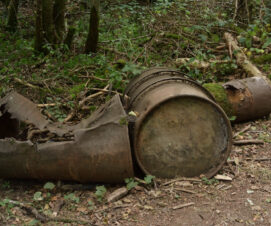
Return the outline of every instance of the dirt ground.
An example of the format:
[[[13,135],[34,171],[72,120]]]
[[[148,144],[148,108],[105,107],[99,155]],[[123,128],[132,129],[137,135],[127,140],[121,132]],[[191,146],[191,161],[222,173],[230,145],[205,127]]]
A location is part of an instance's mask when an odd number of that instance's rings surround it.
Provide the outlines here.
[[[96,184],[83,185],[64,182],[52,182],[57,186],[51,190],[45,189],[44,185],[47,181],[39,182],[35,181],[1,180],[0,185],[0,225],[131,225],[231,225],[271,225],[271,118],[233,126],[233,132],[236,136],[234,140],[258,139],[264,141],[264,144],[252,144],[239,146],[233,145],[231,156],[219,174],[231,177],[233,181],[224,181],[213,179],[208,180],[199,178],[189,179],[180,178],[175,180],[156,180],[153,185],[140,184],[134,188],[124,197],[113,203],[106,203],[106,195],[101,203],[95,195]],[[126,184],[114,186],[105,184],[107,196],[118,188]],[[34,197],[37,192],[42,196]],[[245,127],[246,131],[238,134]],[[20,202],[15,204],[11,200]]]

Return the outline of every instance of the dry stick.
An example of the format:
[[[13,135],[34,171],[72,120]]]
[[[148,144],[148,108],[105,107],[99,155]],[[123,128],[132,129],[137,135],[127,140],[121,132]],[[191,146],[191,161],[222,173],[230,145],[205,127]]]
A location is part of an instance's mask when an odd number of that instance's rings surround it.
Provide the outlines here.
[[[174,210],[181,209],[182,208],[191,206],[195,204],[196,203],[193,202],[189,203],[178,205],[172,208]]]
[[[37,104],[37,107],[43,108],[44,107],[49,107],[58,105],[55,103],[49,103],[47,104]]]
[[[243,133],[250,129],[251,125],[250,124],[244,128],[240,131],[234,134],[233,137],[234,139],[236,137],[242,133]]]
[[[234,141],[233,144],[236,145],[242,145],[257,144],[264,144],[264,141],[255,139],[250,139],[252,140],[242,140]]]
[[[198,194],[195,192],[190,190],[179,188],[174,188],[174,190],[181,191],[187,193],[194,194]]]
[[[73,223],[83,224],[88,225],[92,225],[92,222],[80,219],[74,219],[58,217],[54,217],[46,216],[42,214],[39,213],[37,209],[26,204],[11,200],[8,200],[9,203],[19,207],[22,209],[26,210],[27,214],[28,214],[36,219],[41,221],[42,222],[48,222],[52,221],[56,222]]]
[[[14,78],[15,81],[21,84],[34,89],[42,89],[40,87],[33,85],[29,83],[18,78]]]
[[[257,159],[250,158],[246,158],[246,160],[251,161],[271,161],[271,158],[255,158]]]
[[[101,81],[107,81],[110,79],[105,79],[101,78],[91,75],[88,76],[88,75],[84,76],[78,76],[78,78],[84,78],[93,79]]]
[[[179,178],[177,179],[176,179],[166,182],[163,184],[161,185],[164,186],[180,181],[184,181],[199,182],[203,182],[201,180],[192,178]]]
[[[79,103],[79,107],[82,107],[86,101],[88,101],[93,98],[103,94],[107,91],[109,90],[107,90],[109,87],[109,83],[105,88],[98,92],[94,94],[88,96],[81,101]]]
[[[233,19],[235,21],[237,15],[238,5],[238,0],[235,0],[235,7]]]
[[[85,102],[90,100],[91,99],[101,95],[108,91],[109,83],[105,88],[98,92],[94,94],[88,96],[81,101],[79,103],[79,108],[82,109],[80,108],[84,107]],[[65,123],[72,119],[74,116],[76,112],[76,110],[73,111],[65,118],[63,122]]]

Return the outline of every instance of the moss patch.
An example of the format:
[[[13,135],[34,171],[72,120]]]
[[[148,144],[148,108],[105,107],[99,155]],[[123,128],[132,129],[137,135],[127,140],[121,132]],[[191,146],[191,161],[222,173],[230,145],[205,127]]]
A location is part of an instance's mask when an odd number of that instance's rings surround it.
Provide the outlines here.
[[[222,85],[221,84],[213,83],[205,83],[207,84],[203,84],[203,87],[209,91],[214,97],[217,103],[220,105],[227,115],[229,117],[233,116],[233,112],[232,107],[228,99],[227,94]]]

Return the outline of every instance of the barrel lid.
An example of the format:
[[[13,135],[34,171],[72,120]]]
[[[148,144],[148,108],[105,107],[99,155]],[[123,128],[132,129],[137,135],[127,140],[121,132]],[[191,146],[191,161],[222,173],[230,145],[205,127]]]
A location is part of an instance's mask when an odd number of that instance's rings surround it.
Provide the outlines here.
[[[232,137],[230,124],[225,114],[219,106],[212,101],[197,96],[185,95],[168,98],[151,109],[144,115],[142,115],[136,125],[135,132],[135,155],[138,163],[142,170],[147,174],[151,174],[161,178],[172,178],[176,176],[184,176],[188,177],[197,176],[204,174],[208,177],[212,176],[218,171],[228,158],[230,152]]]

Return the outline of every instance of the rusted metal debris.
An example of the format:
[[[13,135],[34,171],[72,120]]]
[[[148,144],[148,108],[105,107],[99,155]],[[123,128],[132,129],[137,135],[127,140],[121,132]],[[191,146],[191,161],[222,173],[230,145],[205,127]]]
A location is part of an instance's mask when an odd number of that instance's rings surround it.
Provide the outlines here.
[[[83,182],[103,182],[114,183],[123,182],[124,178],[133,177],[133,169],[128,132],[127,116],[123,108],[119,95],[114,96],[108,103],[100,108],[89,118],[74,126],[64,126],[60,129],[57,124],[52,124],[43,117],[36,108],[35,104],[23,97],[17,93],[12,93],[0,101],[1,114],[0,119],[6,116],[8,121],[17,120],[13,129],[10,124],[5,127],[1,126],[0,153],[0,178],[25,178],[46,179],[73,180]],[[18,136],[18,122],[30,123],[41,129],[47,129],[61,136],[71,132],[74,136],[72,141],[37,143],[33,144],[30,140],[24,141],[19,141],[9,137],[14,137]],[[4,132],[10,129],[14,131],[12,134]]]
[[[0,178],[25,178],[67,180],[73,180],[83,182],[98,182],[117,183],[134,176],[133,166],[139,166],[145,173],[164,178],[172,178],[176,176],[182,176],[191,177],[203,174],[208,177],[214,176],[221,168],[227,159],[231,150],[232,142],[232,136],[230,123],[225,113],[216,103],[213,95],[196,82],[175,70],[166,68],[154,68],[146,71],[129,83],[122,101],[119,95],[115,96],[86,119],[75,125],[70,126],[65,124],[51,122],[42,115],[34,103],[14,91],[0,100]],[[235,112],[240,120],[255,118],[270,113],[271,109],[269,103],[271,96],[270,86],[261,78],[256,77],[247,79],[229,82],[223,85]],[[45,141],[34,137],[40,133],[47,133],[51,138]],[[32,129],[26,136],[24,131],[29,124]],[[136,156],[133,162],[131,156]]]
[[[233,114],[237,117],[236,120],[237,122],[256,119],[264,116],[268,116],[271,111],[271,106],[270,102],[271,98],[271,88],[268,82],[264,78],[260,77],[251,77],[245,79],[239,80],[235,80],[225,83],[223,86],[227,93],[228,99],[233,109]]]
[[[165,178],[172,178],[176,176],[185,176],[189,177],[198,176],[203,173],[208,177],[215,175],[222,166],[228,157],[231,149],[232,140],[231,127],[228,119],[223,111],[214,101],[212,95],[195,81],[185,77],[177,71],[165,68],[155,68],[145,72],[130,82],[125,93],[128,98],[125,104],[129,111],[136,112],[138,116],[131,131],[133,134],[132,140],[136,159],[141,169],[146,173]]]

